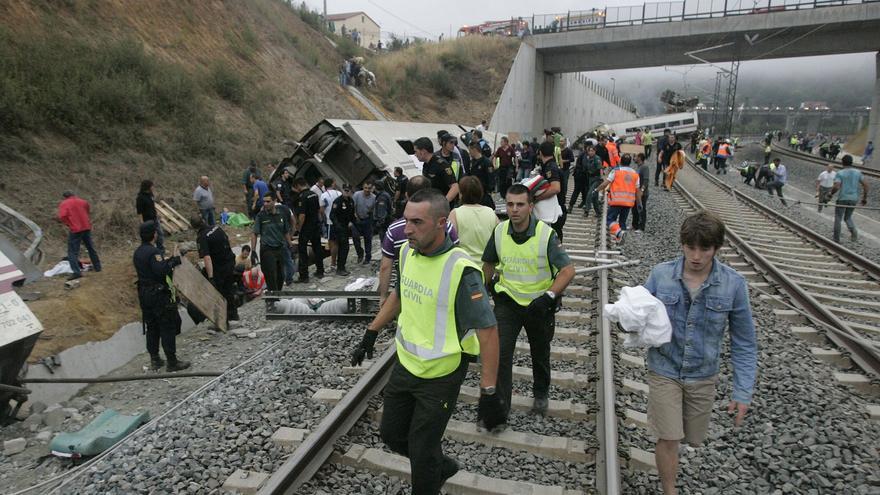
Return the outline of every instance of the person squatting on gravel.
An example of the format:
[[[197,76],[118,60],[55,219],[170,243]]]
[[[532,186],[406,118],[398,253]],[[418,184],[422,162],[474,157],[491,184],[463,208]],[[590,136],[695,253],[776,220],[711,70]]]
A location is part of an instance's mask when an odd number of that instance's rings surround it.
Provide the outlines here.
[[[495,302],[495,317],[498,323],[500,344],[500,354],[498,376],[498,390],[507,416],[511,407],[513,357],[519,332],[525,327],[530,349],[533,371],[533,412],[546,414],[551,377],[550,360],[550,346],[555,330],[555,314],[561,305],[561,295],[575,275],[573,264],[559,241],[555,232],[549,225],[533,216],[534,199],[526,186],[516,183],[507,190],[506,203],[509,219],[497,225],[489,238],[482,256],[484,277]]]
[[[382,439],[390,449],[409,458],[411,466],[412,494],[435,495],[447,479],[459,471],[458,463],[442,452],[442,437],[454,409],[469,364],[477,354],[481,355],[480,396],[477,419],[489,430],[504,422],[504,414],[496,387],[498,364],[498,330],[479,268],[462,249],[454,246],[447,233],[448,199],[434,189],[420,191],[410,198],[405,209],[407,243],[400,247],[399,283],[367,328],[361,341],[350,354],[352,365],[360,365],[365,358],[372,358],[375,342],[380,330],[397,318],[396,351],[397,360],[384,391],[384,408],[380,429]]]
[[[181,319],[177,309],[178,299],[171,279],[173,268],[181,263],[180,257],[176,250],[171,258],[165,258],[163,251],[156,246],[158,235],[158,224],[153,221],[146,221],[139,226],[139,233],[142,243],[134,252],[133,262],[137,275],[138,298],[142,313],[142,319],[145,329],[147,350],[150,355],[152,369],[157,370],[166,362],[160,358],[159,351],[160,341],[167,360],[166,371],[171,372],[187,369],[191,364],[176,357],[176,335],[180,333]]]
[[[686,218],[679,231],[683,255],[677,259],[655,265],[643,287],[664,303],[673,329],[671,341],[648,351],[648,423],[657,439],[655,457],[664,493],[668,495],[676,495],[679,443],[683,438],[691,447],[698,447],[705,440],[714,399],[725,326],[730,330],[730,353],[733,370],[733,393],[727,412],[735,415],[734,426],[741,425],[751,402],[757,369],[757,344],[746,282],[740,274],[714,258],[724,242],[724,223],[712,213],[701,211]]]
[[[855,223],[852,218],[855,206],[859,196],[859,189],[861,185],[861,206],[867,205],[868,184],[860,170],[852,168],[852,157],[846,154],[841,160],[843,169],[836,174],[832,191],[832,195],[837,194],[833,232],[833,241],[840,243],[841,219],[845,222],[851,234],[851,240],[855,243],[858,239],[858,233]]]

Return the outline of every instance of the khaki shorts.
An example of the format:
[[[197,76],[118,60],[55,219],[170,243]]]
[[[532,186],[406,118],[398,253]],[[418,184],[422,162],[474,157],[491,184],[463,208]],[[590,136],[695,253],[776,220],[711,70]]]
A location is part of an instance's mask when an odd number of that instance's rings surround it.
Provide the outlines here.
[[[648,376],[649,391],[647,416],[650,429],[659,440],[684,440],[693,447],[699,446],[706,438],[709,420],[714,402],[717,375],[701,380],[681,382],[649,371]]]

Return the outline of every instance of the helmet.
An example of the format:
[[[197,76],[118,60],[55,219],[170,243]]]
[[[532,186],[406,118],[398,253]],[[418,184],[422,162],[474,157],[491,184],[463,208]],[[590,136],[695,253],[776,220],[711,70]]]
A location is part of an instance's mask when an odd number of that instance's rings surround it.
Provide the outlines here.
[[[724,142],[728,144],[731,144],[731,140],[729,139],[725,139]]]

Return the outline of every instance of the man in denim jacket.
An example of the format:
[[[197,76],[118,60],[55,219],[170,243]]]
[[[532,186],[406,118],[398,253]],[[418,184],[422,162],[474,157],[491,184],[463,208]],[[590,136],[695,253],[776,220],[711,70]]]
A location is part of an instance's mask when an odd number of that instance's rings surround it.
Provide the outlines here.
[[[733,367],[733,395],[727,411],[735,415],[735,426],[741,425],[751,400],[757,367],[757,346],[746,281],[737,272],[714,258],[724,242],[725,226],[719,218],[708,212],[702,211],[687,218],[679,231],[684,256],[655,266],[644,287],[665,304],[673,329],[671,342],[648,350],[648,365],[649,371],[648,422],[658,440],[655,451],[656,461],[665,495],[676,494],[679,443],[683,438],[690,446],[697,447],[705,440],[713,404],[724,330],[729,323],[731,356]]]

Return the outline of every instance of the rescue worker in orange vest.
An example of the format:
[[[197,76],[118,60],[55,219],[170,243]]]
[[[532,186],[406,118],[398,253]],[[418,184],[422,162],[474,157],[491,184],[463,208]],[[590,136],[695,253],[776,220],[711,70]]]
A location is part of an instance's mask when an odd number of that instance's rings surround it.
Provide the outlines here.
[[[680,170],[685,165],[685,154],[684,150],[676,150],[671,157],[669,164],[664,171],[665,182],[663,187],[667,190],[671,189],[673,183],[678,170]]]
[[[626,231],[626,223],[630,210],[636,205],[641,203],[640,179],[638,173],[630,167],[632,160],[631,155],[625,153],[621,159],[620,166],[611,170],[605,180],[599,187],[599,191],[603,192],[607,190],[608,213],[606,219],[606,224],[610,226],[615,223],[619,224],[621,230],[617,236],[618,240],[622,241]]]
[[[606,145],[608,152],[610,164],[612,168],[620,166],[621,160],[618,145],[613,139],[609,139]]]
[[[719,146],[714,165],[716,170],[716,174],[727,174],[727,160],[733,157],[733,153],[730,139],[725,139]]]
[[[711,153],[711,144],[710,140],[704,138],[699,145],[698,164],[705,170],[709,169],[708,168],[708,160]]]

